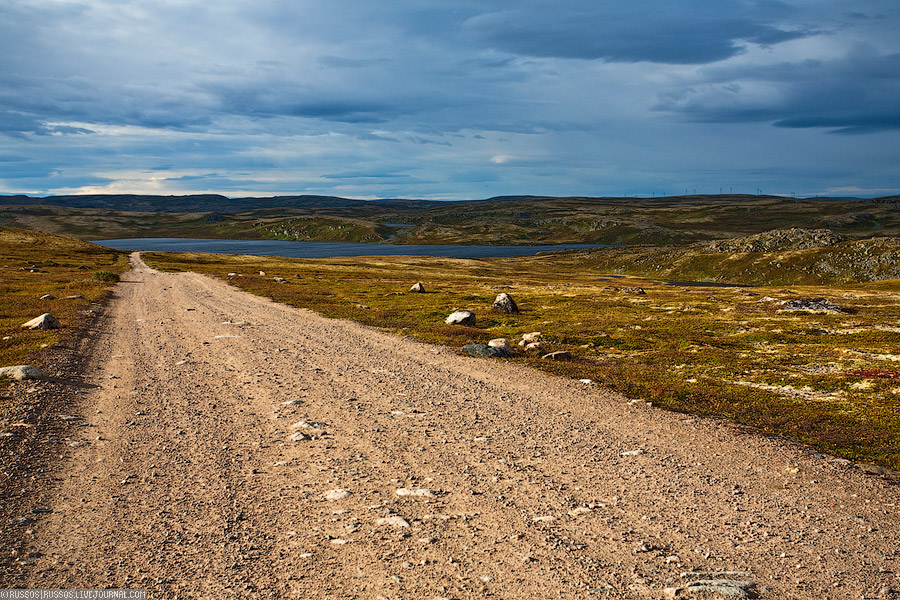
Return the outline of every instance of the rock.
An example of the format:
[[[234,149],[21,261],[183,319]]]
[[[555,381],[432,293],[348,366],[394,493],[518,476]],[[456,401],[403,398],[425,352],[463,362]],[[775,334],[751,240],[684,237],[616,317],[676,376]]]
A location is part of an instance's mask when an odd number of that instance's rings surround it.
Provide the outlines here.
[[[395,491],[396,495],[403,497],[407,496],[432,498],[436,496],[432,491],[427,488],[421,487],[414,487],[412,488],[400,488]]]
[[[54,295],[50,294],[46,294],[42,296],[41,295],[40,300],[52,300],[57,298]]]
[[[84,296],[82,295],[72,295],[64,297],[67,300],[75,300],[84,299]]]
[[[472,343],[463,346],[462,351],[472,356],[481,356],[503,358],[511,356],[511,353],[504,349],[489,346],[484,344]]]
[[[625,451],[621,453],[621,457],[637,456],[645,453],[646,451],[643,449],[634,449],[636,450]]]
[[[535,341],[537,342],[532,342],[525,345],[525,350],[528,351],[532,350],[535,351],[542,351],[545,349],[545,345],[539,341]]]
[[[522,341],[526,344],[533,342],[539,341],[542,337],[542,332],[531,332],[522,335]]]
[[[0,378],[8,377],[18,381],[25,380],[44,380],[48,379],[47,374],[40,369],[30,365],[19,365],[0,368]]]
[[[22,328],[47,330],[56,329],[60,329],[62,326],[60,322],[50,313],[46,313],[21,325]]]
[[[690,580],[686,586],[685,591],[690,594],[717,594],[724,597],[733,598],[757,598],[756,584],[751,580],[754,576],[750,573],[737,571],[728,571],[716,572],[687,572],[681,574],[682,578]]]
[[[264,277],[266,276],[266,272],[264,271],[259,271],[259,275]]]
[[[771,252],[787,250],[798,250],[831,246],[845,241],[845,237],[828,229],[812,229],[792,228],[788,229],[774,230],[744,237],[727,240],[719,240],[708,243],[707,247],[711,252]]]
[[[624,287],[618,288],[618,291],[629,293],[637,295],[645,295],[646,293],[644,289],[640,287],[628,287]]]
[[[497,295],[491,309],[508,314],[514,314],[519,312],[517,305],[508,293],[501,293]]]
[[[238,275],[234,272],[231,272],[226,275],[229,277],[234,277]]]
[[[325,499],[329,501],[336,501],[344,499],[350,496],[351,492],[346,489],[334,489],[330,490],[324,494]]]
[[[425,293],[425,289],[422,283],[421,282],[417,282],[412,286],[411,287],[409,291],[413,293]]]
[[[801,298],[781,302],[784,311],[798,311],[814,313],[825,313],[832,314],[845,312],[844,310],[830,301],[824,298]]]
[[[381,526],[387,526],[407,528],[411,526],[406,520],[399,516],[394,515],[387,517],[378,519],[376,522],[376,525]]]
[[[287,281],[285,278],[281,277],[273,277],[273,281],[280,283],[287,283]]]
[[[686,591],[691,594],[718,594],[725,597],[732,598],[752,598],[756,597],[755,588],[755,583],[748,581],[741,581],[725,579],[695,580],[686,586]]]
[[[570,360],[572,357],[571,353],[567,351],[556,351],[542,356],[542,360],[548,360],[563,361]]]
[[[289,439],[296,442],[299,441],[303,441],[311,439],[310,437],[301,432],[297,431],[291,435]]]
[[[445,319],[445,323],[451,325],[459,325],[471,327],[475,326],[476,319],[475,314],[469,311],[462,310],[456,311],[451,314]]]
[[[488,342],[488,346],[499,349],[504,350],[511,354],[514,352],[514,348],[507,338],[498,338],[497,339],[493,339]]]

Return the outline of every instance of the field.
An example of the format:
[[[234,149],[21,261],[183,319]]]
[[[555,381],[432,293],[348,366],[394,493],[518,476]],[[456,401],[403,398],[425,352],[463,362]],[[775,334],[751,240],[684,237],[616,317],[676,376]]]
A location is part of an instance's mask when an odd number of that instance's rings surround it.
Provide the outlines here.
[[[365,201],[322,197],[296,197],[229,199],[219,196],[87,196],[34,199],[23,197],[0,197],[0,225],[24,227],[91,240],[140,237],[190,237],[232,239],[277,239],[307,241],[379,242],[406,244],[455,244],[516,245],[576,243],[665,246],[743,236],[786,227],[825,228],[853,238],[900,235],[900,197],[872,199],[798,199],[769,196],[718,195],[657,198],[506,198],[452,203],[410,200]]]
[[[128,268],[128,254],[67,238],[18,229],[0,228],[0,366],[23,364],[44,347],[57,343],[86,309],[86,305],[101,296],[110,286],[115,274]],[[49,311],[62,322],[63,330],[24,330],[20,324]],[[46,294],[53,295],[54,299],[40,300]]]
[[[785,434],[844,457],[900,470],[900,293],[897,280],[856,284],[723,287],[668,284],[665,280],[629,276],[609,270],[609,257],[590,252],[573,253],[510,259],[459,260],[428,258],[387,258],[304,260],[263,257],[144,253],[145,262],[161,270],[206,272],[254,293],[333,317],[350,319],[415,338],[452,347],[504,337],[516,343],[525,332],[542,331],[546,349],[521,354],[512,359],[568,377],[583,379],[674,411],[719,416],[775,434]],[[823,297],[834,303],[841,311],[823,314],[789,310],[782,302]],[[511,293],[522,312],[510,316],[491,310],[491,304],[499,292]],[[477,316],[476,327],[447,326],[443,319],[455,309],[472,310]],[[564,361],[541,360],[544,352],[568,350],[573,359]],[[409,293],[410,285],[422,281],[427,293]]]

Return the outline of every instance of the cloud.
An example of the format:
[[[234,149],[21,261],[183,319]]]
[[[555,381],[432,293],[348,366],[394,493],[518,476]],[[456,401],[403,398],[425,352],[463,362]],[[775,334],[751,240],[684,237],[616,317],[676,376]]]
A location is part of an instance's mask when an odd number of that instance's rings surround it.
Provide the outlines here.
[[[602,2],[586,0],[567,3],[564,8],[556,3],[527,2],[526,6],[478,15],[468,20],[464,26],[473,40],[496,49],[526,56],[630,62],[646,61],[669,64],[704,64],[724,60],[739,54],[747,43],[768,46],[813,35],[810,31],[780,28],[777,21],[794,13],[789,4],[778,2],[753,2],[738,0],[707,0],[688,2],[609,0]]]
[[[711,69],[700,74],[700,78],[708,78],[675,93],[660,98],[655,110],[678,114],[691,121],[710,123],[729,123],[768,122],[783,128],[824,128],[839,134],[859,134],[900,129],[900,53],[880,55],[870,48],[859,45],[845,55],[832,60],[810,60],[765,66]]]

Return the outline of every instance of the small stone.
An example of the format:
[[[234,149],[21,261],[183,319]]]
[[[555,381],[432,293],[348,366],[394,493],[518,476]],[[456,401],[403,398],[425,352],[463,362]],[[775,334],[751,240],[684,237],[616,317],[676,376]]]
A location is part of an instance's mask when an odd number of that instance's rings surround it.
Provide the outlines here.
[[[264,271],[259,271],[259,275],[263,277],[267,276],[266,275],[266,272]]]
[[[525,351],[535,351],[539,352],[545,350],[545,345],[539,341],[531,342],[525,345]]]
[[[377,526],[386,526],[406,528],[410,527],[410,525],[406,520],[399,516],[395,515],[379,519],[375,522]]]
[[[554,517],[550,515],[545,515],[547,516],[541,516],[533,517],[532,520],[534,522],[549,522],[554,520]]]
[[[571,360],[572,356],[570,352],[566,351],[555,351],[542,356],[542,360],[546,360],[563,361]]]
[[[484,575],[480,577],[480,580],[485,583],[489,583],[489,582],[493,581],[493,577],[486,575]]]
[[[636,450],[625,451],[621,453],[621,456],[624,457],[637,456],[646,453],[646,450],[642,449],[634,449]]]
[[[280,283],[287,283],[287,281],[285,278],[281,277],[273,277],[273,281]]]
[[[48,330],[63,328],[61,324],[51,313],[45,313],[21,325],[22,328]]]
[[[310,437],[299,431],[292,433],[289,439],[296,442],[299,441],[305,441],[310,439]]]
[[[327,491],[324,495],[327,501],[336,501],[344,499],[350,496],[351,494],[350,490],[340,488]]]
[[[417,282],[412,286],[411,287],[409,291],[413,293],[425,293],[425,289],[422,283],[421,282]]]
[[[683,588],[675,587],[668,587],[664,589],[664,597],[668,599],[674,599],[683,597],[683,592],[684,592]]]
[[[449,325],[459,325],[471,327],[474,327],[476,322],[476,315],[470,311],[460,310],[462,311],[456,311],[452,313],[445,319],[445,323]]]
[[[513,353],[514,348],[507,338],[497,338],[489,341],[487,345],[491,347],[503,350],[509,353]]]
[[[542,337],[542,332],[531,332],[522,335],[522,341],[526,344],[540,340]]]
[[[400,488],[395,491],[397,496],[406,497],[421,497],[432,498],[436,496],[430,489],[422,487],[414,487],[410,488]]]
[[[330,540],[330,543],[334,545],[344,545],[348,543],[348,541],[344,539],[340,538],[335,538]]]
[[[497,295],[491,309],[507,314],[515,314],[519,312],[519,310],[516,304],[510,295],[506,293],[501,293]]]
[[[18,365],[0,368],[0,379],[5,378],[11,378],[18,381],[27,380],[44,380],[48,379],[48,375],[39,368],[29,365]]]

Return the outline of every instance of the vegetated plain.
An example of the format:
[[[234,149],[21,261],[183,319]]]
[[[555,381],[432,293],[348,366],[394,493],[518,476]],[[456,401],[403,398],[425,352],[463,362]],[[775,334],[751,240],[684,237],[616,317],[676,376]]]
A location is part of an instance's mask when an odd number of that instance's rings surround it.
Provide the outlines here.
[[[0,366],[22,364],[31,358],[41,362],[38,353],[43,347],[56,344],[83,313],[86,305],[100,297],[117,279],[116,275],[128,268],[128,254],[66,237],[19,229],[0,227]],[[47,312],[52,313],[63,325],[63,330],[28,330],[20,328],[23,323]],[[54,298],[40,299],[48,294]]]
[[[863,283],[804,284],[810,273],[802,268],[846,253],[854,241],[828,246],[770,252],[727,253],[738,274],[749,264],[773,265],[773,277],[780,283],[741,288],[669,284],[665,279],[632,277],[609,250],[581,251],[508,259],[456,259],[393,257],[311,260],[269,257],[144,253],[146,263],[161,270],[202,272],[225,279],[250,292],[332,317],[345,318],[423,340],[459,348],[465,344],[504,337],[516,342],[525,332],[540,331],[548,347],[540,353],[522,353],[513,360],[568,377],[583,379],[678,412],[720,416],[776,434],[785,434],[848,458],[900,470],[900,282],[888,280]],[[841,312],[818,314],[785,310],[784,300],[824,297],[839,305]],[[455,309],[472,310],[477,316],[476,327],[447,326],[443,318]],[[493,311],[490,306],[498,292],[511,293],[522,312],[509,315]],[[541,360],[542,353],[566,349],[573,355],[570,361]],[[849,253],[851,262],[872,260],[872,252]],[[785,251],[799,269],[775,268],[776,263],[785,264]],[[423,282],[427,293],[407,292],[414,282]],[[879,257],[896,262],[897,252],[885,250]],[[831,281],[844,279],[847,275],[837,270]]]
[[[142,237],[161,237],[363,242],[410,244],[518,245],[572,243],[670,245],[737,237],[788,227],[827,228],[849,237],[900,236],[900,196],[871,199],[797,199],[773,196],[724,195],[653,198],[568,198],[516,197],[460,202],[408,200],[367,201],[316,196],[231,199],[216,195],[176,196],[81,196],[34,198],[23,196],[0,197],[0,224],[69,235],[88,240]]]

